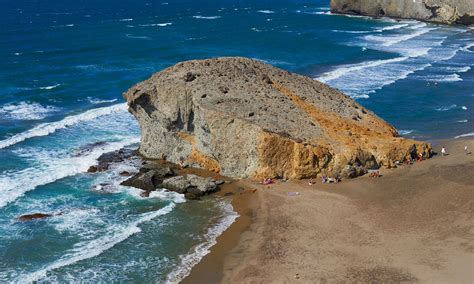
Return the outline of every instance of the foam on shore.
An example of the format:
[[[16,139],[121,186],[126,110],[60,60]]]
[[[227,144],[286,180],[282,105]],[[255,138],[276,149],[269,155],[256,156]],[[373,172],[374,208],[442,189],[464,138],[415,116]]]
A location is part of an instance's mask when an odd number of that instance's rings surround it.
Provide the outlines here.
[[[170,274],[168,274],[166,283],[178,283],[188,276],[195,265],[200,262],[202,258],[210,252],[210,248],[217,243],[217,237],[219,236],[232,225],[239,216],[239,214],[233,210],[233,208],[231,204],[222,200],[218,205],[223,209],[223,216],[219,222],[208,230],[205,236],[207,241],[196,246],[187,254],[180,257],[180,262]]]

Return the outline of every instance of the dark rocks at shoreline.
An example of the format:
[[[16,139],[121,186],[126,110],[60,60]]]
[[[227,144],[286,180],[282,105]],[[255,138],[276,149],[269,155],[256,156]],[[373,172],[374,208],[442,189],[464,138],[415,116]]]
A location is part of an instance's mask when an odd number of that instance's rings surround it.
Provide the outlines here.
[[[139,195],[143,197],[148,197],[152,191],[162,188],[185,195],[186,199],[193,200],[198,200],[203,196],[220,190],[218,186],[226,182],[222,180],[215,180],[211,178],[205,178],[190,174],[183,176],[177,176],[180,166],[163,160],[142,160],[138,172],[134,173],[126,171],[121,171],[118,176],[130,177],[119,184],[144,190]],[[134,158],[140,158],[137,150],[123,148],[113,152],[102,154],[98,159],[98,164],[90,167],[87,172],[92,173],[103,172],[108,170],[112,164],[120,164]],[[109,192],[108,187],[112,184],[104,183],[97,186],[97,190],[105,193]]]
[[[96,165],[90,166],[87,172],[91,173],[102,172],[108,170],[111,164],[124,162],[125,161],[130,159],[135,156],[139,156],[137,150],[122,148],[122,149],[115,151],[107,153],[102,154],[97,160],[98,160],[98,164]]]
[[[169,178],[164,180],[161,186],[165,188],[179,193],[184,194],[187,199],[196,200],[205,195],[213,193],[219,190],[217,183],[222,183],[211,178],[204,178],[193,174],[189,174],[185,176],[177,176]]]
[[[91,143],[80,147],[74,152],[73,157],[76,157],[83,156],[89,153],[96,148],[102,146],[106,145],[108,143],[105,141],[99,141],[97,142]]]
[[[218,185],[224,184],[224,181],[218,180],[217,181],[211,178],[204,178],[193,174],[189,174],[184,176],[176,175],[175,165],[169,164],[147,162],[140,168],[139,172],[121,183],[121,185],[133,187],[144,190],[141,194],[142,197],[148,197],[151,192],[159,188],[163,188],[180,194],[184,194],[186,199],[193,200],[198,200],[203,196],[215,192],[219,190]]]

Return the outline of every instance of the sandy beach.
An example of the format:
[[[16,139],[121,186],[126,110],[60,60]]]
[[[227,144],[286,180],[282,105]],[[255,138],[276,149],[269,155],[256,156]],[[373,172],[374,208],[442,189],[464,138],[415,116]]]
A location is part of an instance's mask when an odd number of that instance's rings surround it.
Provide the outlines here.
[[[229,187],[220,193],[233,192],[233,205],[241,216],[218,240],[211,252],[193,269],[191,275],[182,283],[355,283],[409,283],[413,282],[432,283],[472,283],[474,279],[474,245],[472,212],[474,195],[474,154],[465,154],[463,149],[466,144],[470,151],[474,150],[474,139],[461,139],[435,143],[434,148],[439,154],[442,143],[446,146],[449,155],[442,157],[438,154],[429,160],[388,170],[383,170],[380,178],[361,177],[336,184],[323,184],[319,182],[311,186],[305,181],[278,182],[274,185],[263,186],[254,181],[240,181],[238,186]]]

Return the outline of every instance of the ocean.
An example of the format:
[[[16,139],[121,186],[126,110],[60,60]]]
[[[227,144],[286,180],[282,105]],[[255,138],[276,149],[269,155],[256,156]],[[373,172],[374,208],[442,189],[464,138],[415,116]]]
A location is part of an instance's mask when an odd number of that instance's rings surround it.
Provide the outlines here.
[[[157,191],[148,198],[140,197],[140,191],[118,185],[124,179],[117,174],[122,170],[136,171],[138,160],[116,165],[108,172],[92,174],[86,172],[101,154],[125,147],[137,149],[140,136],[138,124],[128,112],[121,94],[131,86],[180,61],[221,56],[246,56],[322,81],[343,91],[393,125],[406,137],[433,141],[474,135],[474,32],[463,26],[446,26],[410,20],[374,19],[366,17],[334,15],[329,12],[329,1],[204,1],[176,0],[160,1],[142,0],[60,1],[1,1],[0,23],[0,282],[178,282],[207,253],[215,240],[237,217],[227,199],[211,198],[198,202],[186,202],[182,195]],[[54,217],[27,222],[18,222],[16,217],[37,212],[59,214]]]

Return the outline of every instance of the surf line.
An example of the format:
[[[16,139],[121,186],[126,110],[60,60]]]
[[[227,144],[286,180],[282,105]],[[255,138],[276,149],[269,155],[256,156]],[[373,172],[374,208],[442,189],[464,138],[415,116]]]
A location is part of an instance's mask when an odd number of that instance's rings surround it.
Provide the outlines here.
[[[81,122],[93,120],[99,117],[112,114],[114,113],[126,111],[127,107],[127,103],[123,103],[105,107],[92,109],[82,113],[75,115],[68,116],[63,119],[59,121],[47,123],[43,123],[36,126],[24,132],[19,133],[14,135],[7,139],[0,141],[0,149],[3,149],[24,141],[31,138],[43,136],[46,136],[55,132],[60,129],[63,129]]]

